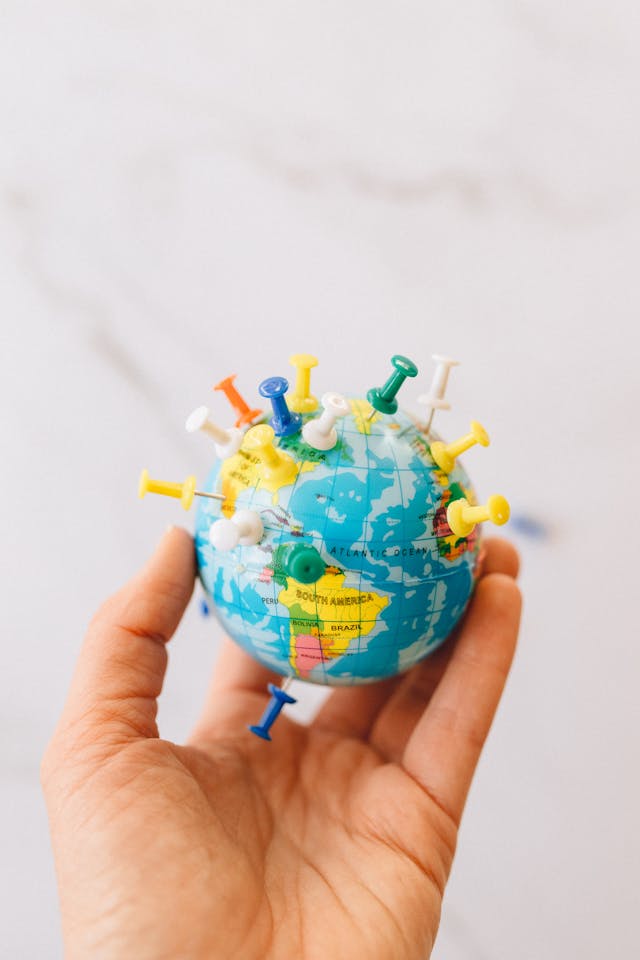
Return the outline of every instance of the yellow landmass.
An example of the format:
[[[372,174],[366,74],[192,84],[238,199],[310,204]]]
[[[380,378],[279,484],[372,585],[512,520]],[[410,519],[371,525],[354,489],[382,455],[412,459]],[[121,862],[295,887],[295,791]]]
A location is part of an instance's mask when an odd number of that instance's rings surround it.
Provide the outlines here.
[[[449,482],[449,478],[447,474],[443,471],[439,469],[433,470],[434,476],[437,481],[442,487],[446,487]]]
[[[445,556],[447,560],[452,561],[456,559],[472,547],[476,537],[470,538],[460,538],[452,534],[438,539],[448,547]],[[461,487],[465,497],[472,506],[476,504],[475,492],[470,488]],[[450,500],[451,490],[445,492],[442,503],[446,506]],[[444,478],[445,484],[448,479],[447,474],[442,474],[438,471],[433,471],[440,480],[440,475]]]
[[[371,419],[368,419],[374,409],[368,401],[363,399],[350,399],[349,402],[353,415],[356,428],[362,434],[371,435],[371,425],[380,419],[380,414],[376,411]]]
[[[221,512],[227,517],[231,517],[235,511],[235,505],[238,496],[247,489],[265,489],[273,494],[272,503],[277,504],[279,491],[285,487],[293,485],[298,474],[315,469],[317,463],[306,461],[295,463],[295,472],[291,475],[283,477],[277,475],[266,478],[260,460],[247,451],[241,448],[235,455],[225,460],[220,470],[221,490],[225,497]]]
[[[445,555],[445,559],[452,561],[456,559],[469,549],[469,539],[461,539],[454,535],[442,538],[442,543],[446,544],[447,550]]]
[[[290,627],[292,640],[299,633],[318,634],[324,654],[330,658],[344,654],[354,638],[365,636],[374,628],[379,613],[389,604],[389,599],[369,591],[361,591],[343,586],[345,573],[326,572],[315,584],[307,585],[288,577],[287,586],[278,594],[278,600],[288,608],[291,614]]]

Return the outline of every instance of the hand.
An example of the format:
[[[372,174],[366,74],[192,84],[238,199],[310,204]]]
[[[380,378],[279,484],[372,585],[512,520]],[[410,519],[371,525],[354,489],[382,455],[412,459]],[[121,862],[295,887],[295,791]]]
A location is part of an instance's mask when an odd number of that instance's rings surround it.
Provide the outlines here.
[[[50,817],[68,958],[133,960],[350,958],[424,960],[432,949],[466,795],[508,672],[515,645],[520,609],[515,551],[501,540],[487,541],[482,579],[458,636],[403,677],[374,685],[334,690],[309,728],[281,716],[269,745],[249,734],[245,725],[258,719],[268,698],[264,688],[271,675],[230,642],[224,647],[203,713],[188,743],[183,746],[159,739],[155,713],[167,662],[166,643],[176,629],[190,596],[194,579],[194,546],[187,532],[173,527],[143,571],[100,609],[89,629],[61,720],[43,761],[43,781]]]

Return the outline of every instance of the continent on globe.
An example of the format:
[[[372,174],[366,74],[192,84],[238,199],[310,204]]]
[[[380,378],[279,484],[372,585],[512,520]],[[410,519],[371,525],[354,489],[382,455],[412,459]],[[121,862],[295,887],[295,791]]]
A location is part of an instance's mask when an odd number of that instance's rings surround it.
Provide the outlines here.
[[[346,573],[335,567],[329,567],[321,578],[313,584],[309,585],[290,580],[278,596],[278,601],[289,610],[291,643],[289,660],[296,675],[308,680],[312,670],[319,665],[347,654],[352,643],[368,635],[375,626],[378,614],[389,602],[388,597],[343,586]]]
[[[291,479],[279,475],[267,476],[261,468],[262,464],[258,457],[244,449],[240,448],[236,455],[224,460],[222,464],[221,475],[221,491],[225,499],[222,511],[225,516],[229,516],[233,514],[238,496],[248,489],[253,488],[258,488],[266,490],[273,494],[271,503],[278,504],[278,490],[291,484]],[[314,469],[314,460],[299,461],[292,472],[295,477],[299,471],[308,471]]]

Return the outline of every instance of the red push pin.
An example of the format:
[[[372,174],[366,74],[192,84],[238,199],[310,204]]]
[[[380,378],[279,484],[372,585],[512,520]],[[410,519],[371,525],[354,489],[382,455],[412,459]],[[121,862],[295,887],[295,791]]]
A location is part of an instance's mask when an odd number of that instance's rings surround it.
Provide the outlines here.
[[[233,408],[238,413],[238,417],[235,422],[235,427],[240,427],[253,421],[264,412],[258,409],[250,409],[248,405],[244,400],[235,387],[233,382],[237,375],[235,374],[229,376],[215,385],[213,389],[223,391]]]

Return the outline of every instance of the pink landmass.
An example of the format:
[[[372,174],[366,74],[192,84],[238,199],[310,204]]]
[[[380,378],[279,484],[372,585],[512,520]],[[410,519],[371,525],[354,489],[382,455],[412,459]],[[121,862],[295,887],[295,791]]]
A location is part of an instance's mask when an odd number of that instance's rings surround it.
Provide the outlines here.
[[[323,662],[323,655],[321,641],[318,635],[296,634],[293,640],[294,654],[292,658],[299,676],[306,679],[314,667]]]

